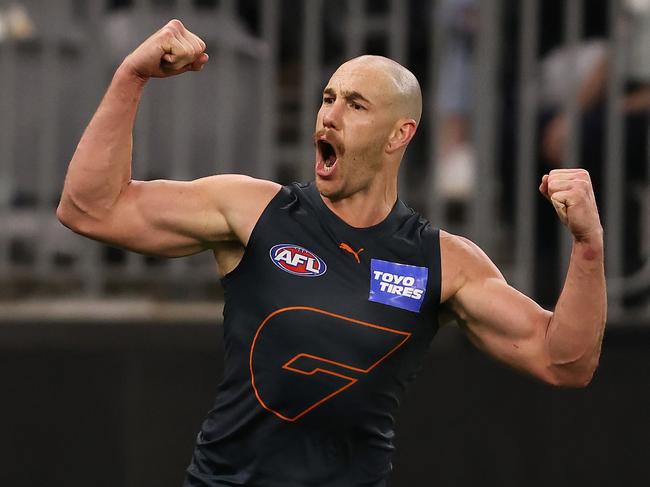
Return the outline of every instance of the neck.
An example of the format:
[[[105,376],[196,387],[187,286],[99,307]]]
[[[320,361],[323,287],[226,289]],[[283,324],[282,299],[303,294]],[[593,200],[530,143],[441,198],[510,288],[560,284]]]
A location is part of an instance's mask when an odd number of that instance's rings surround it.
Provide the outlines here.
[[[321,195],[322,199],[329,209],[350,226],[358,228],[363,228],[372,226],[382,222],[389,214],[397,200],[397,180],[393,179],[390,183],[383,181],[376,181],[374,185],[369,186],[341,199],[332,200],[325,196]]]

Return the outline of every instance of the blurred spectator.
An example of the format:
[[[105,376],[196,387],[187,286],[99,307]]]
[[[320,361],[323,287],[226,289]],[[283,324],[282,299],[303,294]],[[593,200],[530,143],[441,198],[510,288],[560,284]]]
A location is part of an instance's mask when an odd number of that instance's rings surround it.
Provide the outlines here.
[[[607,104],[608,82],[613,61],[607,40],[597,39],[581,43],[572,54],[566,46],[549,52],[541,63],[541,105],[542,109],[540,146],[541,172],[566,165],[565,159],[565,149],[570,129],[567,114],[562,110],[570,89],[566,74],[575,70],[578,82],[577,96],[580,134],[579,158],[581,166],[590,171],[599,205],[603,208],[607,185],[605,167],[607,132]],[[626,190],[624,196],[624,272],[629,275],[637,271],[647,257],[642,240],[646,222],[643,217],[643,200],[650,191],[648,184],[648,129],[650,120],[650,0],[624,0],[622,4],[623,46],[616,55],[622,55],[624,92],[621,105],[625,156],[620,162],[623,166]],[[540,263],[553,261],[555,254],[554,222],[549,221],[539,212],[540,233],[546,236],[539,249],[545,256],[539,258]],[[545,294],[552,295],[554,291],[550,290]]]
[[[479,27],[479,6],[477,0],[443,0],[440,6],[440,11],[444,39],[439,75],[437,98],[436,102],[441,114],[441,124],[439,134],[439,148],[436,160],[438,165],[437,169],[436,190],[443,200],[454,202],[463,202],[469,199],[475,185],[475,155],[470,139],[470,118],[474,102],[474,47]]]
[[[4,9],[0,9],[0,43],[7,39],[19,40],[20,41],[31,39],[35,33],[35,26],[25,6],[19,3],[13,3]]]
[[[607,44],[602,39],[581,44],[575,53],[569,52],[569,47],[560,48],[550,53],[542,62],[542,105],[553,114],[544,127],[541,141],[544,158],[549,165],[559,167],[562,162],[563,153],[569,128],[566,114],[561,110],[569,89],[566,73],[570,71],[568,63],[575,63],[579,86],[578,95],[578,103],[580,111],[583,115],[583,129],[587,131],[582,138],[587,143],[593,143],[593,132],[600,129],[590,120],[595,118],[602,126],[610,60],[607,54]],[[624,5],[626,27],[625,32],[625,46],[621,54],[625,56],[625,96],[623,102],[623,111],[628,123],[640,123],[647,124],[647,112],[650,108],[650,0],[625,0]],[[591,151],[586,155],[599,157]],[[585,164],[592,163],[583,159]]]
[[[601,39],[594,39],[580,44],[574,48],[563,46],[555,49],[544,58],[541,64],[540,104],[543,111],[548,111],[554,114],[549,122],[545,126],[542,141],[543,150],[545,159],[554,167],[559,167],[562,159],[564,147],[568,133],[568,123],[566,115],[561,110],[565,102],[571,94],[573,82],[577,82],[579,89],[577,93],[579,110],[584,113],[592,109],[598,102],[602,95],[607,77],[606,60],[607,41]],[[575,81],[572,76],[567,76],[567,73],[574,73]]]

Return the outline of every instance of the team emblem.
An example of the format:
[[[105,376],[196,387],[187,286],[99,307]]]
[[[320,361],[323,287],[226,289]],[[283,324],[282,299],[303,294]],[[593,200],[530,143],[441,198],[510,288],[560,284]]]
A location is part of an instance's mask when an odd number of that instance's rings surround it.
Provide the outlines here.
[[[274,264],[281,269],[289,273],[300,276],[309,277],[316,277],[321,276],[326,272],[327,267],[324,261],[314,253],[302,247],[291,244],[280,244],[273,246],[270,250],[270,257]]]
[[[259,327],[251,344],[249,361],[251,383],[258,401],[262,407],[284,421],[295,422],[362,381],[410,339],[411,333],[363,321],[311,307],[288,307],[276,310],[266,317]],[[304,331],[296,334],[297,327]],[[338,403],[339,408],[346,403]]]

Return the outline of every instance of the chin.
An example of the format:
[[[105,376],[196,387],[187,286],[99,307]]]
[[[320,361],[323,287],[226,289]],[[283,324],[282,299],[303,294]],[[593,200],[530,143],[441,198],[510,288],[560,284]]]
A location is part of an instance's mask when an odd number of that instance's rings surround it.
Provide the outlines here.
[[[333,181],[326,180],[316,177],[316,186],[319,192],[322,196],[327,198],[331,200],[335,200],[341,197],[342,188]]]

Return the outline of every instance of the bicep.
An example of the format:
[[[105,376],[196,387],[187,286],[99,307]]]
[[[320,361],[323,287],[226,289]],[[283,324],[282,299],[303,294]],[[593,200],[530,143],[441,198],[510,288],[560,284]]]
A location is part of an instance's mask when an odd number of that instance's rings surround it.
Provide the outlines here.
[[[125,188],[113,207],[104,219],[94,223],[92,231],[88,232],[91,237],[104,242],[138,252],[168,257],[190,255],[212,247],[218,242],[229,240],[240,240],[245,232],[245,223],[256,218],[255,212],[250,210],[251,205],[266,195],[256,187],[265,183],[245,176],[220,175],[189,181],[156,180],[152,181],[131,181]],[[235,215],[237,207],[241,207],[241,215]]]
[[[228,234],[228,226],[223,214],[210,202],[198,181],[181,181],[155,180],[153,181],[132,181],[127,185],[109,214],[100,224],[98,229],[100,240],[138,252],[164,256],[179,256],[192,254],[201,251],[212,241]]]
[[[448,302],[448,306],[458,318],[460,326],[477,347],[507,365],[535,376],[545,381],[552,381],[549,356],[547,352],[546,331],[552,314],[541,307],[531,299],[509,285],[494,265],[484,253],[473,244],[464,241],[461,249],[456,251],[452,258],[457,260],[460,256],[463,278]]]

